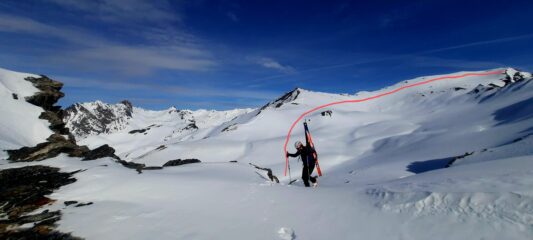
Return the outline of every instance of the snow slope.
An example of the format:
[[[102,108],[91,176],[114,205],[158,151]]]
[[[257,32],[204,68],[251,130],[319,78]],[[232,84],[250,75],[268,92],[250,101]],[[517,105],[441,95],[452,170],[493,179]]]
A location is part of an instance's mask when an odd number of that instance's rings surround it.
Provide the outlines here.
[[[27,103],[24,98],[34,95],[39,90],[33,86],[31,82],[24,80],[24,78],[31,77],[40,77],[37,75],[15,72],[0,68],[0,99],[2,99],[2,104],[0,104],[1,121],[0,122],[0,150],[19,148],[23,146],[32,146],[45,141],[53,132],[48,128],[49,124],[47,120],[38,119],[43,109],[37,106]]]
[[[284,167],[283,144],[289,127],[298,116],[309,109],[325,103],[371,96],[395,88],[437,77],[433,76],[414,79],[374,92],[361,92],[354,95],[329,94],[296,89],[258,109],[238,113],[217,122],[206,121],[206,127],[177,136],[166,138],[174,129],[181,129],[187,122],[176,123],[174,113],[145,111],[136,120],[135,107],[128,127],[113,133],[89,136],[81,142],[95,146],[106,142],[117,148],[119,155],[130,161],[159,165],[176,158],[199,158],[203,163],[147,171],[139,174],[106,158],[88,162],[61,156],[38,163],[60,167],[66,171],[87,169],[75,175],[78,181],[62,188],[51,196],[58,201],[47,208],[61,209],[64,214],[58,229],[89,239],[381,239],[530,239],[533,235],[533,153],[533,117],[531,109],[533,98],[533,82],[530,74],[507,69],[506,73],[480,77],[468,77],[436,82],[363,103],[338,105],[330,108],[331,116],[317,112],[307,116],[324,175],[318,189],[305,189],[300,181],[287,186],[289,178],[282,176]],[[272,184],[264,179],[265,173],[252,167],[248,163],[271,168],[281,180],[281,184]],[[90,201],[94,205],[78,208],[65,206],[62,202],[67,200]],[[298,178],[301,163],[291,159],[292,178]],[[156,122],[169,128],[160,127],[132,134],[128,131],[147,128]],[[303,139],[303,127],[297,127],[290,140]],[[12,163],[0,166],[4,168],[35,163]]]

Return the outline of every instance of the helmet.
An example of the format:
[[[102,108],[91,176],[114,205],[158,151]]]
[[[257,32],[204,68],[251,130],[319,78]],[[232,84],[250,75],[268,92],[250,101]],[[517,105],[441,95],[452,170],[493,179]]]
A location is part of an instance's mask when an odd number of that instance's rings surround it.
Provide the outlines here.
[[[298,141],[296,141],[294,145],[297,150],[299,146],[303,146],[302,142]]]

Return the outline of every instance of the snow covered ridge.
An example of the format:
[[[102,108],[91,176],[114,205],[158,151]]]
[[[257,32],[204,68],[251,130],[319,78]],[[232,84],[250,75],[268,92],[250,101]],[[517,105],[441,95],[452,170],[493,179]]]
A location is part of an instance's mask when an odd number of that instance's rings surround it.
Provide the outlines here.
[[[173,132],[195,130],[210,127],[230,120],[241,114],[252,111],[252,109],[238,109],[227,111],[203,110],[192,111],[190,110],[178,110],[174,107],[160,111],[155,111],[147,110],[133,106],[131,102],[125,100],[116,104],[110,104],[99,101],[83,103],[77,103],[65,109],[64,121],[77,139],[82,139],[91,135],[108,134],[115,133],[124,130],[133,133],[144,133],[150,129],[170,125],[176,126],[183,125],[182,128],[173,129]]]

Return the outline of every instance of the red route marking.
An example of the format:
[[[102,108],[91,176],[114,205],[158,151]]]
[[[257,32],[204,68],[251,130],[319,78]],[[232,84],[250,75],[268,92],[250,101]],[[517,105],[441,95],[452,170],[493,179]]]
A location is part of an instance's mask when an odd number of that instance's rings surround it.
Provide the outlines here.
[[[355,103],[362,102],[375,99],[395,93],[405,89],[426,84],[429,83],[442,80],[454,79],[466,77],[471,76],[485,76],[490,75],[501,74],[505,72],[504,70],[497,70],[493,71],[484,73],[467,73],[459,75],[452,75],[439,77],[412,84],[406,85],[390,91],[369,97],[361,99],[356,99],[348,100],[333,102],[315,107],[305,112],[298,117],[296,121],[294,121],[289,130],[284,144],[284,155],[286,158],[286,163],[285,167],[284,176],[288,175],[287,174],[288,163],[287,150],[287,146],[293,129],[298,122],[307,115],[317,110],[327,107],[340,104],[349,103]]]

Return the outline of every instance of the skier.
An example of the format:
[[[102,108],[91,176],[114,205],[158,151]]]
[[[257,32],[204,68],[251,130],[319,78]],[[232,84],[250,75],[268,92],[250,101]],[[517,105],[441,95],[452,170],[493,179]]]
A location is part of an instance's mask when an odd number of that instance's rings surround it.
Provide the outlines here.
[[[309,180],[313,183],[313,187],[316,187],[318,184],[316,177],[310,176],[313,171],[315,166],[316,160],[313,156],[313,153],[315,153],[315,150],[309,146],[304,146],[301,141],[297,141],[296,143],[295,141],[295,147],[297,150],[297,152],[293,154],[287,152],[287,157],[296,157],[301,156],[301,157],[303,164],[302,175],[302,179],[306,187],[310,187]]]

